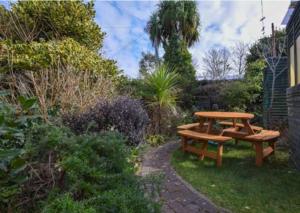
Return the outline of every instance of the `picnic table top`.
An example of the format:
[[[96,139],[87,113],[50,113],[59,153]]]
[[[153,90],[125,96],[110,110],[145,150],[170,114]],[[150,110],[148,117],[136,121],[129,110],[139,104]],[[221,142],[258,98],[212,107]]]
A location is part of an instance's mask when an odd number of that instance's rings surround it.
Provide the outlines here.
[[[254,118],[254,115],[249,113],[231,112],[218,112],[214,111],[210,112],[209,111],[205,112],[206,111],[202,112],[196,112],[195,115],[200,117],[207,118],[225,119],[250,119]]]

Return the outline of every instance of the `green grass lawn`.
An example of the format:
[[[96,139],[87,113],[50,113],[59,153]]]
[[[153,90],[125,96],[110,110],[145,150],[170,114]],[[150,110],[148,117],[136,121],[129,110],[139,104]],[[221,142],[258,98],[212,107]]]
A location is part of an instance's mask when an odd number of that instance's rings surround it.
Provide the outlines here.
[[[172,156],[172,164],[176,171],[181,176],[195,188],[207,196],[218,205],[233,211],[234,212],[267,212],[274,213],[278,212],[291,213],[295,213],[300,212],[300,172],[297,172],[288,166],[288,152],[283,150],[277,150],[275,156],[270,156],[268,160],[264,162],[263,166],[258,169],[255,165],[255,153],[250,144],[242,141],[238,146],[231,142],[225,145],[223,160],[223,164],[221,168],[216,168],[215,161],[207,158],[203,161],[198,160],[197,156],[192,154],[184,153],[180,150],[175,151]]]

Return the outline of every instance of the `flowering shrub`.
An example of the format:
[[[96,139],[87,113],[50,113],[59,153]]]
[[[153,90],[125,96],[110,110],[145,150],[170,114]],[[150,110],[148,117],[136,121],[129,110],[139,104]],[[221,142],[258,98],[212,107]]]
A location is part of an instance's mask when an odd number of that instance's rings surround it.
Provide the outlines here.
[[[145,131],[147,125],[149,120],[148,116],[146,112],[142,107],[141,103],[137,100],[132,99],[124,96],[125,97],[119,97],[112,101],[100,100],[96,105],[85,112],[77,114],[69,115],[65,115],[63,118],[64,123],[68,126],[74,131],[78,134],[88,131],[93,132],[107,131],[112,130],[116,130],[126,136],[130,145],[137,145],[144,139]]]

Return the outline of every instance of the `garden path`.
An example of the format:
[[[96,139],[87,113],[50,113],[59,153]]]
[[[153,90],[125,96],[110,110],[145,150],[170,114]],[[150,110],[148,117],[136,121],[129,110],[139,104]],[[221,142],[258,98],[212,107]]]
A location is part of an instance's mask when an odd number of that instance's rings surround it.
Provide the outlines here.
[[[193,189],[191,185],[184,181],[181,177],[176,174],[175,170],[171,167],[170,160],[171,153],[179,147],[179,142],[171,142],[157,148],[152,149],[145,154],[143,158],[140,175],[144,176],[153,173],[158,172],[162,172],[164,175],[160,197],[163,203],[162,212],[165,213],[186,213],[203,212],[207,213],[222,212],[229,212],[222,208],[218,207],[202,194]]]

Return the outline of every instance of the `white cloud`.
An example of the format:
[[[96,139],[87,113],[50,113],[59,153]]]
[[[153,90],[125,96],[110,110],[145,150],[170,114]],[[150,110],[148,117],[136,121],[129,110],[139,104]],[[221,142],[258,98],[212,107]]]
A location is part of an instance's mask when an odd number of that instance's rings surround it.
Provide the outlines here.
[[[201,62],[205,52],[214,46],[223,46],[229,48],[233,46],[236,41],[242,41],[246,43],[251,43],[253,42],[262,36],[262,25],[260,21],[261,17],[261,4],[259,0],[254,0],[250,1],[202,1],[198,2],[199,10],[201,18],[202,29],[200,41],[195,46],[190,49],[194,60],[198,62],[199,66],[197,71],[200,76],[203,72]],[[280,27],[281,23],[289,4],[289,1],[264,1],[264,10],[266,35],[270,34],[271,28],[271,23],[275,23],[275,26]],[[218,28],[218,32],[212,28],[206,28],[212,24],[217,24]]]
[[[148,36],[144,31],[148,19],[151,14],[156,8],[157,1],[122,1],[117,2],[95,1],[96,11],[96,20],[107,34],[104,45],[104,54],[118,61],[120,68],[124,70],[127,75],[135,78],[138,74],[138,63],[140,58],[141,52],[150,50],[153,52]],[[201,34],[200,41],[190,49],[194,59],[199,65],[198,70],[198,74],[202,74],[202,68],[201,63],[204,52],[215,46],[224,46],[229,48],[237,41],[241,41],[249,43],[253,42],[262,36],[261,31],[262,26],[260,22],[261,12],[260,0],[230,1],[212,0],[210,1],[199,1],[198,6],[201,19]],[[270,33],[270,27],[272,22],[279,27],[289,4],[288,0],[284,1],[264,1],[264,12],[265,18],[266,34]]]

